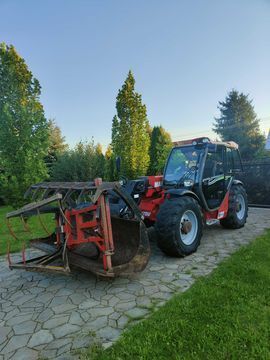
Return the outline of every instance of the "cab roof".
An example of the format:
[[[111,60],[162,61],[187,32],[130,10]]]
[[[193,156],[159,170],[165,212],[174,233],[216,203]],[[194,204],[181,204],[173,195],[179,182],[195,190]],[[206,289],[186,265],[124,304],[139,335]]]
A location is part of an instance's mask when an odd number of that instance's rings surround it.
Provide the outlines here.
[[[233,141],[228,141],[224,142],[220,141],[212,141],[210,138],[206,137],[199,137],[201,138],[196,138],[185,140],[177,141],[173,142],[174,147],[184,146],[200,144],[209,144],[222,145],[229,148],[233,149],[237,149],[239,148],[238,144]]]

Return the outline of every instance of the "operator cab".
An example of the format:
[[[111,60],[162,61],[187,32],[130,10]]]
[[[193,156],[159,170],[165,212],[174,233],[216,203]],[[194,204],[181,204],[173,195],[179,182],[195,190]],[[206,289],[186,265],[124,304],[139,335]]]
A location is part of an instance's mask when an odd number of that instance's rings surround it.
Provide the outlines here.
[[[199,166],[203,152],[203,150],[201,147],[197,147],[193,145],[185,145],[187,146],[177,147],[173,148],[169,156],[165,169],[163,179],[163,184],[165,188],[178,187],[176,188],[183,187],[192,188],[195,183],[196,183]]]
[[[218,209],[224,198],[233,176],[242,171],[242,166],[238,148],[238,145],[232,142],[214,142],[205,137],[176,143],[176,147],[172,149],[166,164],[163,179],[163,185],[165,189],[177,188],[180,189],[186,189],[194,192],[198,197],[206,209],[211,210]]]

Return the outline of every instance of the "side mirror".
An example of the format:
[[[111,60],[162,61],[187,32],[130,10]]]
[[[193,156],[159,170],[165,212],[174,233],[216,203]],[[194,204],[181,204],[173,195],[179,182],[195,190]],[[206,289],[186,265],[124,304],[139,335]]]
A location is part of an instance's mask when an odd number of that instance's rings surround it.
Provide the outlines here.
[[[121,157],[118,156],[116,159],[116,169],[118,173],[120,173],[121,165]]]

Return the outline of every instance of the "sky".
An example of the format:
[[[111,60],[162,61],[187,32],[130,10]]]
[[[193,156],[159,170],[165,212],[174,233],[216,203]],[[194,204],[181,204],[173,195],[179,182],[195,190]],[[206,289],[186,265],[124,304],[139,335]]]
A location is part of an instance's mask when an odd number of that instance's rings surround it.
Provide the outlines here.
[[[79,141],[93,138],[105,148],[110,142],[112,117],[116,114],[115,100],[130,68],[134,74],[137,91],[142,94],[142,98],[147,107],[148,116],[151,126],[161,125],[172,134],[173,141],[203,135],[215,137],[211,130],[215,116],[219,115],[218,102],[224,100],[231,88],[249,94],[259,118],[262,131],[268,132],[270,125],[270,0],[130,0],[0,0],[0,40],[14,45],[42,86],[41,100],[47,117],[55,119],[68,143],[73,146]]]

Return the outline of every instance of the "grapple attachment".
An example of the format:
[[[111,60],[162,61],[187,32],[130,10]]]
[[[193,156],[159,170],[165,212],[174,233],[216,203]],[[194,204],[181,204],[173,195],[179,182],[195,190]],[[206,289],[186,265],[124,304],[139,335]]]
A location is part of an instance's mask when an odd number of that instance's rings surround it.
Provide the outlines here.
[[[49,236],[39,239],[31,239],[31,245],[45,252],[46,255],[26,260],[24,249],[21,263],[12,263],[10,254],[8,253],[9,268],[23,268],[27,270],[48,271],[69,273],[72,265],[100,275],[112,277],[122,274],[129,274],[142,271],[147,264],[150,254],[150,250],[147,232],[142,215],[134,201],[121,187],[119,183],[102,183],[99,178],[93,183],[43,183],[32,186],[27,192],[27,196],[31,195],[34,201],[18,210],[8,213],[7,218],[8,226],[13,237],[17,238],[11,226],[10,219],[19,216],[26,228],[29,217],[38,216],[42,226]],[[56,227],[54,233],[50,234],[40,214],[53,213],[56,221]]]

